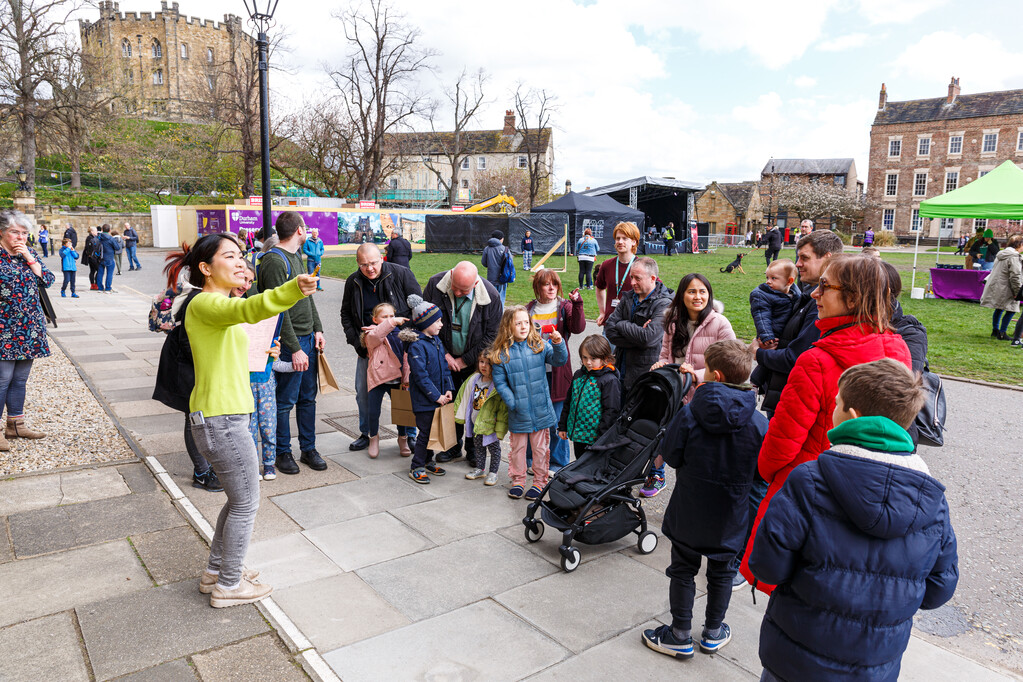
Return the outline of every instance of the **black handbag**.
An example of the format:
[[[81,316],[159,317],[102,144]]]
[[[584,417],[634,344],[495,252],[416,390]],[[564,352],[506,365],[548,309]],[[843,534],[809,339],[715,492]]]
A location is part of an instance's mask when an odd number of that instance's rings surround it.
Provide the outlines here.
[[[926,401],[915,419],[913,424],[916,428],[919,444],[935,447],[943,447],[943,433],[945,429],[946,409],[946,401],[941,378],[930,371],[926,365],[921,375]]]

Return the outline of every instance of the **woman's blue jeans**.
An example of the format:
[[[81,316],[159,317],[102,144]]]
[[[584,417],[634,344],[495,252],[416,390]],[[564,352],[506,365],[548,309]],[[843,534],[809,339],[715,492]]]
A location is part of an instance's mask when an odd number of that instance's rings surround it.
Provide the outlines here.
[[[399,388],[397,384],[381,384],[368,391],[366,423],[367,429],[364,434],[372,437],[379,435],[379,420],[384,396],[389,394],[391,389]],[[399,437],[408,437],[412,439],[409,446],[413,446],[418,432],[415,427],[396,426]]]
[[[32,359],[22,360],[0,361],[0,399],[0,409],[5,404],[8,418],[23,416],[26,393],[27,380],[33,363]]]

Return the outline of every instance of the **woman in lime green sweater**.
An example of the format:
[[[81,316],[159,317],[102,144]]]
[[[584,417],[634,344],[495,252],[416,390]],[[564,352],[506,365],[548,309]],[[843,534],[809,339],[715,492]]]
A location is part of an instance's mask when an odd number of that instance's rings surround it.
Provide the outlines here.
[[[208,460],[220,479],[228,499],[218,517],[207,568],[200,579],[200,592],[211,594],[210,605],[217,608],[255,602],[270,594],[272,587],[256,582],[257,573],[243,570],[243,563],[251,536],[259,501],[259,459],[247,427],[254,405],[249,382],[247,336],[237,324],[258,322],[283,312],[316,289],[317,276],[301,275],[276,288],[249,298],[230,298],[232,288],[244,284],[247,267],[239,244],[232,234],[217,234],[201,237],[183,258],[183,265],[188,266],[189,283],[203,290],[189,303],[184,322],[194,361],[195,386],[190,397],[190,429],[199,451]]]

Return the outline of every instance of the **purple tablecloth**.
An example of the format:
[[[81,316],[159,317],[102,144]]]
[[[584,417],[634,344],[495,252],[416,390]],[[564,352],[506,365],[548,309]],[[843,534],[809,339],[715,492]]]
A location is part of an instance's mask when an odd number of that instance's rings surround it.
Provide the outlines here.
[[[979,300],[983,292],[985,279],[990,273],[989,271],[931,268],[930,272],[933,292],[936,297],[946,299]]]

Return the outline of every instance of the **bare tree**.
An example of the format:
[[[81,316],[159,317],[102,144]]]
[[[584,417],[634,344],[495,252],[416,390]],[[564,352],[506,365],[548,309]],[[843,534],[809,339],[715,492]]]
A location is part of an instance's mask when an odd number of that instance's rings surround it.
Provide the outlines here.
[[[459,179],[462,163],[474,150],[474,138],[467,129],[476,118],[480,108],[486,104],[484,89],[488,77],[483,68],[472,74],[463,69],[453,87],[446,90],[446,97],[450,104],[452,130],[437,131],[437,106],[433,107],[429,117],[431,131],[427,133],[413,133],[403,139],[411,140],[411,150],[399,150],[403,155],[409,152],[422,161],[423,165],[437,177],[439,185],[447,192],[449,205],[454,205],[458,199]]]
[[[556,98],[545,90],[530,89],[524,92],[521,84],[516,90],[514,98],[516,117],[516,130],[519,141],[518,150],[526,156],[529,181],[528,208],[533,209],[539,197],[546,201],[550,190],[550,179],[553,173],[552,139],[551,118],[556,108]]]
[[[349,171],[350,165],[344,157],[350,148],[350,139],[353,133],[346,111],[334,99],[303,104],[299,110],[284,118],[280,134],[282,138],[271,161],[273,167],[293,184],[311,190],[318,196],[347,197],[354,188],[354,180]]]
[[[389,136],[409,126],[409,121],[425,112],[429,100],[417,90],[418,76],[428,68],[433,52],[417,45],[420,35],[419,30],[404,23],[403,17],[394,13],[388,0],[367,0],[366,5],[334,14],[342,23],[345,37],[350,46],[350,55],[340,67],[328,72],[340,92],[338,100],[350,123],[351,135],[346,138],[343,158],[354,180],[360,197],[370,197],[383,178],[397,170],[403,163],[399,154],[388,154],[385,146]]]
[[[45,104],[40,100],[48,94],[45,86],[52,78],[47,68],[63,47],[64,27],[71,13],[78,9],[77,1],[61,0],[0,0],[0,103],[8,107],[11,115],[17,120],[20,131],[21,163],[27,172],[30,189],[34,186],[37,128],[47,112]]]
[[[529,197],[529,176],[525,169],[511,168],[504,168],[481,171],[477,171],[474,175],[474,185],[473,189],[475,201],[481,201],[501,193],[509,194],[518,201]]]

